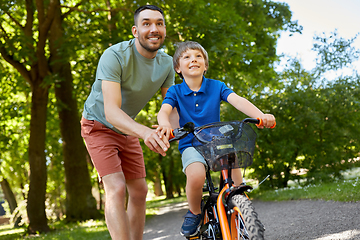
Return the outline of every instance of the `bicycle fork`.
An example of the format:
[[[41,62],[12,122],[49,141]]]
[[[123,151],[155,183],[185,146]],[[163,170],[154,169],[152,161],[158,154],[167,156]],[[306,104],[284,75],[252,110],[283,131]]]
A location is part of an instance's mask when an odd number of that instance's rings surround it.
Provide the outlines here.
[[[219,221],[223,240],[238,239],[237,232],[240,232],[243,239],[248,239],[248,234],[245,226],[245,222],[239,208],[230,209],[228,213],[226,210],[227,204],[226,199],[229,195],[232,190],[232,186],[231,173],[229,175],[229,170],[222,170],[222,175],[225,180],[225,184],[218,196],[216,205],[217,205]],[[236,223],[235,225],[231,224],[231,230],[228,222],[232,223]],[[229,217],[232,221],[227,221]],[[237,216],[239,219],[235,219]],[[238,216],[235,215],[238,214]]]

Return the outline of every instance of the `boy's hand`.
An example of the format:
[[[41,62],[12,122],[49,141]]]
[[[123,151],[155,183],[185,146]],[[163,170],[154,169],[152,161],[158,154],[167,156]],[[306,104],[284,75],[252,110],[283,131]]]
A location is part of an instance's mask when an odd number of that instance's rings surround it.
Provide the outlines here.
[[[171,134],[172,128],[167,126],[160,126],[162,125],[158,126],[157,127],[156,131],[160,138],[166,141],[168,141]]]
[[[265,128],[269,128],[274,127],[276,123],[274,115],[270,114],[263,114],[260,118],[262,119],[263,123],[263,125],[262,126],[258,126],[258,128],[262,128],[261,129],[265,127]]]

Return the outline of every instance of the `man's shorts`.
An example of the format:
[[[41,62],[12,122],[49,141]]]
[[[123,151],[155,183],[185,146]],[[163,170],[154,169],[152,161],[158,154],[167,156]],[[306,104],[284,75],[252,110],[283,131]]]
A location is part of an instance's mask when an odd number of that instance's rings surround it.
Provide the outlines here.
[[[119,172],[123,172],[126,179],[132,179],[143,178],[146,176],[143,152],[138,138],[117,133],[99,122],[94,120],[88,120],[82,117],[81,124],[81,134],[85,141],[87,149],[94,165],[99,174],[100,178],[109,174]]]
[[[193,147],[189,147],[185,149],[182,154],[182,159],[183,171],[185,174],[185,169],[191,164],[195,162],[200,162],[204,164],[206,170],[207,168],[207,164],[203,156]]]

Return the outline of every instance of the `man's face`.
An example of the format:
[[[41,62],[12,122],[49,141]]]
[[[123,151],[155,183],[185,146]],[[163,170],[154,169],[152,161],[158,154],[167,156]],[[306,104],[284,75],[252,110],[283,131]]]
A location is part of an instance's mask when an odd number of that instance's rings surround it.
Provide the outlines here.
[[[166,28],[163,16],[159,11],[146,9],[146,10],[141,11],[137,19],[137,24],[133,27],[132,31],[134,36],[138,39],[140,46],[144,49],[137,49],[141,54],[143,50],[153,53],[157,51],[162,45],[165,39],[166,33]]]

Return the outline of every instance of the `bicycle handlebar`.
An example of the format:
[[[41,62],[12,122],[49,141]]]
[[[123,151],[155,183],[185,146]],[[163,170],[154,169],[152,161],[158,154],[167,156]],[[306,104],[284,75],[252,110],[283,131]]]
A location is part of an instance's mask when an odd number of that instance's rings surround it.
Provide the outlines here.
[[[197,129],[201,127],[195,127],[194,123],[190,122],[187,122],[183,127],[174,129],[170,132],[169,142],[182,139],[188,135],[190,133],[192,133]],[[256,118],[247,118],[241,121],[248,123],[252,123],[256,125],[258,127],[264,126],[263,120],[260,118],[254,119]],[[274,128],[276,125],[276,121],[275,124],[271,127],[269,128]]]
[[[260,118],[255,119],[253,118],[247,118],[242,121],[244,122],[252,123],[254,124],[258,127],[264,126],[263,120]],[[272,129],[275,128],[276,124],[276,121],[273,126],[269,127]]]

